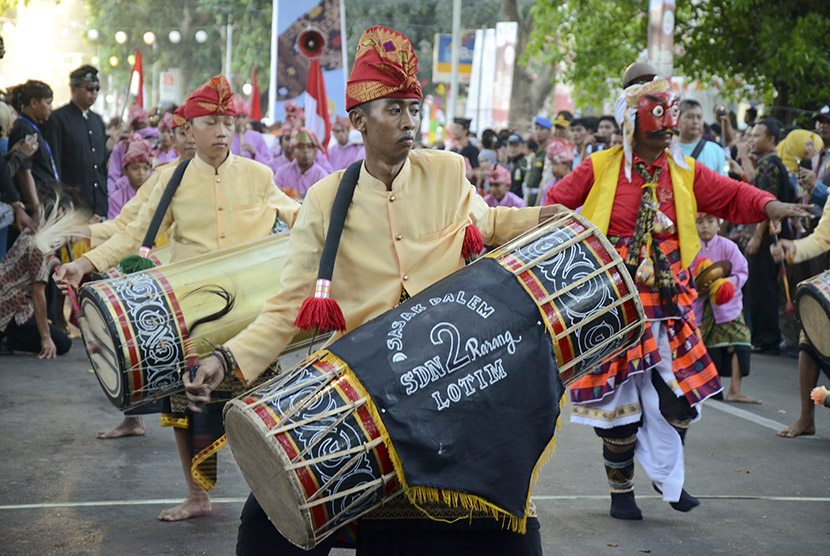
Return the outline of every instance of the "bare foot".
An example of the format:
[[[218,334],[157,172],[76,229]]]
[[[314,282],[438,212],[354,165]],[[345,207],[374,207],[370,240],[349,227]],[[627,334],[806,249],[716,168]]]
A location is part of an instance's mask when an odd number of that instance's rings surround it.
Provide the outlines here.
[[[741,392],[735,393],[729,392],[726,397],[726,401],[733,402],[742,403],[759,404],[763,403],[759,400],[757,400],[746,395]]]
[[[803,435],[814,435],[816,431],[814,422],[805,422],[799,419],[788,428],[777,432],[778,437],[793,438]]]
[[[108,431],[102,431],[97,434],[97,439],[105,439],[118,438],[128,436],[140,436],[145,435],[146,430],[141,417],[125,417],[121,423]]]
[[[177,506],[163,510],[158,517],[159,520],[170,522],[184,520],[203,516],[210,515],[212,511],[210,501],[206,494],[204,498],[198,497],[194,498],[188,497],[184,502]]]

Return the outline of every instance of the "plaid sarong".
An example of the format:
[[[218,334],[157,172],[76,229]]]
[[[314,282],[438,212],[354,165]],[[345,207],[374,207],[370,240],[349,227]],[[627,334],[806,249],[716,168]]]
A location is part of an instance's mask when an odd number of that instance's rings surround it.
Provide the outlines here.
[[[632,375],[654,367],[661,360],[650,326],[665,326],[673,356],[672,368],[679,387],[690,403],[698,403],[721,389],[721,385],[716,368],[710,359],[695,322],[691,306],[697,295],[689,270],[681,266],[678,240],[671,238],[654,237],[654,247],[661,249],[670,262],[678,293],[676,299],[679,315],[666,316],[661,306],[659,292],[638,283],[639,292],[646,318],[650,321],[640,342],[603,365],[596,371],[571,384],[571,401],[577,403],[597,401],[612,393]],[[609,236],[610,240],[625,261],[632,238]]]

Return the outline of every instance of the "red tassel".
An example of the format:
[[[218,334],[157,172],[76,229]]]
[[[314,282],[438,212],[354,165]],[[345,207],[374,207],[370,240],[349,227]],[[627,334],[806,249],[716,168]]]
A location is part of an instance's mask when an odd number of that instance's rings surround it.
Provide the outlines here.
[[[471,224],[466,227],[464,240],[462,246],[462,257],[466,260],[473,256],[477,255],[482,251],[484,246],[483,242],[483,238],[478,228],[474,225]]]
[[[303,301],[301,308],[295,322],[295,326],[303,330],[310,331],[316,329],[328,331],[343,331],[346,329],[345,320],[343,313],[336,301],[330,298],[318,297],[309,297]]]
[[[722,279],[723,281],[714,293],[714,301],[715,305],[722,305],[733,299],[735,289],[733,284],[730,280]]]

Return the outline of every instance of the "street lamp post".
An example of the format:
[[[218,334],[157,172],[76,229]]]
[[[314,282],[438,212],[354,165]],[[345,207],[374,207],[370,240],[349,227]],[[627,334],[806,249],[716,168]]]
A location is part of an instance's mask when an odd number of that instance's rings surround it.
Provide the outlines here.
[[[150,99],[151,101],[151,106],[155,107],[158,103],[158,83],[157,60],[157,50],[156,52],[157,45],[156,36],[152,31],[148,31],[143,34],[143,41],[148,45],[152,47],[153,58],[152,65],[152,90]]]

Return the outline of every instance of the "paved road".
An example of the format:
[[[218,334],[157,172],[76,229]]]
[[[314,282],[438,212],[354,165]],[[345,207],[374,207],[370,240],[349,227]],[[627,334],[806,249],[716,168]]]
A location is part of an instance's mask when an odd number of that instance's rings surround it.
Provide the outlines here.
[[[780,357],[754,356],[751,376],[745,380],[744,391],[765,401],[761,407],[707,402],[702,421],[691,428],[687,444],[687,489],[702,499],[702,506],[687,514],[675,512],[652,492],[639,466],[636,493],[645,517],[643,522],[622,522],[608,517],[609,500],[600,455],[600,443],[590,428],[563,422],[555,456],[543,470],[533,491],[543,528],[545,555],[790,555],[825,551],[830,544],[828,517],[830,513],[830,412],[818,407],[818,436],[789,440],[775,437],[774,430],[792,421],[798,412],[796,361]],[[220,480],[213,492],[214,515],[181,523],[159,523],[155,518],[161,509],[179,502],[185,491],[171,430],[158,427],[151,419],[146,437],[104,441],[95,439],[95,432],[116,424],[121,415],[106,401],[77,340],[73,350],[57,361],[45,362],[19,355],[0,357],[0,422],[4,434],[0,467],[0,553],[52,555],[233,555],[238,517],[248,489],[227,449],[220,454]],[[333,554],[344,556],[353,552],[342,550]]]

